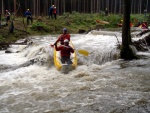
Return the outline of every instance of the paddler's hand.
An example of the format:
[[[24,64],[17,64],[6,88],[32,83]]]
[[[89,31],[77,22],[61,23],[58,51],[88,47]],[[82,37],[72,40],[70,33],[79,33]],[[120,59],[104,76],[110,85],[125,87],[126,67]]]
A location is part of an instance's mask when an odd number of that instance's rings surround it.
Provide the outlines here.
[[[52,47],[57,46],[57,45],[56,41],[55,43],[50,45]]]
[[[57,42],[55,42],[54,45],[57,49]]]
[[[53,44],[50,45],[53,49],[54,45]]]
[[[57,43],[57,42],[55,42],[54,44],[56,47]]]

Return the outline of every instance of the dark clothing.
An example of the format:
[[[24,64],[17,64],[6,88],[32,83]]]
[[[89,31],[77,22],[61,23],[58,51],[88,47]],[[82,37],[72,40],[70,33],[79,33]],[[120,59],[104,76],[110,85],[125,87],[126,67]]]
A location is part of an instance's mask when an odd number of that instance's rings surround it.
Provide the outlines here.
[[[27,23],[29,26],[29,19],[31,21],[31,25],[33,21],[31,12],[30,11],[26,11],[25,14],[25,15],[27,19]]]
[[[31,12],[30,11],[26,11],[25,14],[26,18],[28,16],[32,16]]]
[[[62,64],[63,63],[68,62],[66,63],[71,64],[72,64],[72,62],[70,58],[71,53],[74,53],[74,50],[71,46],[67,45],[69,46],[64,46],[62,45],[58,47],[57,48],[57,43],[55,46],[56,51],[60,51],[61,57]]]
[[[70,56],[62,56],[61,59],[61,61],[63,64],[67,62],[67,64],[72,64],[72,62],[70,58]]]
[[[105,16],[109,15],[108,14],[108,10],[105,10]]]
[[[146,17],[147,11],[147,9],[145,9],[144,12],[145,17]]]
[[[68,34],[62,34],[58,39],[56,42],[56,43],[60,41],[60,42],[63,46],[64,43],[64,40],[67,39],[68,39],[69,42],[70,40],[70,35]]]
[[[51,17],[53,20],[53,7],[52,5],[49,9],[49,19]]]
[[[9,32],[12,33],[13,33],[14,29],[14,25],[12,20],[10,27],[9,28]]]
[[[6,22],[7,24],[10,19],[10,13],[8,12],[7,11],[5,15],[6,17]]]
[[[33,21],[31,16],[28,16],[27,19],[27,23],[29,26],[30,21],[29,23],[29,19],[31,21],[31,25]]]

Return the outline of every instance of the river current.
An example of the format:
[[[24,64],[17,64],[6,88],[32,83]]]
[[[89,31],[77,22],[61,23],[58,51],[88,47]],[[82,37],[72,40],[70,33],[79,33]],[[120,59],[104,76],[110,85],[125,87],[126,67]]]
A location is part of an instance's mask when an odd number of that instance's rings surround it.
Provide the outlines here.
[[[117,48],[118,43],[121,43],[121,33],[117,32],[105,32],[109,35],[103,35],[95,31],[85,35],[71,34],[71,39],[76,49],[78,57],[78,65],[76,69],[72,71],[67,74],[64,74],[56,70],[53,63],[53,49],[49,45],[54,43],[58,35],[48,36],[33,36],[29,38],[34,42],[29,45],[13,45],[8,49],[13,53],[5,53],[5,51],[0,51],[0,113],[150,113],[150,51],[144,52],[136,52],[141,58],[137,60],[127,61],[119,59],[119,52],[120,52]],[[81,49],[86,50],[91,54],[87,57],[77,52]],[[134,37],[133,40],[137,40],[143,37]]]

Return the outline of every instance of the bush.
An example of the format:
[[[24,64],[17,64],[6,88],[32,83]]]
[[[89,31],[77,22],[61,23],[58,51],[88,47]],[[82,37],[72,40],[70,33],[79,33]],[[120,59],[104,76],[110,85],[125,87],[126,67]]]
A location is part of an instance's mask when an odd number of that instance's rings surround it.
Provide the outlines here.
[[[48,32],[49,27],[44,23],[42,22],[36,22],[38,23],[33,23],[31,29],[38,31],[43,31]]]

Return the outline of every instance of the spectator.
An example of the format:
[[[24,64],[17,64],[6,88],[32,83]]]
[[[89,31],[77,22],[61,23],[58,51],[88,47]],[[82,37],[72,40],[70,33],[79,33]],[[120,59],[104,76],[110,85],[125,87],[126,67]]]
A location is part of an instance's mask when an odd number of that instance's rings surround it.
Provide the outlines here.
[[[56,7],[54,7],[53,12],[53,14],[56,21],[57,18],[57,12]]]
[[[106,7],[105,12],[105,16],[108,16],[108,9]]]
[[[27,12],[26,10],[25,15],[27,19],[27,25],[29,25],[29,19],[31,21],[31,25],[33,21],[32,16],[32,15],[29,9],[27,9]]]
[[[7,9],[6,11],[6,15],[5,13],[6,21],[7,26],[8,25],[8,21],[10,21],[10,13]]]
[[[146,18],[147,10],[148,9],[145,9],[144,11],[144,15]]]
[[[53,13],[54,5],[52,5],[49,9],[49,20],[51,16],[52,20],[53,18]]]

